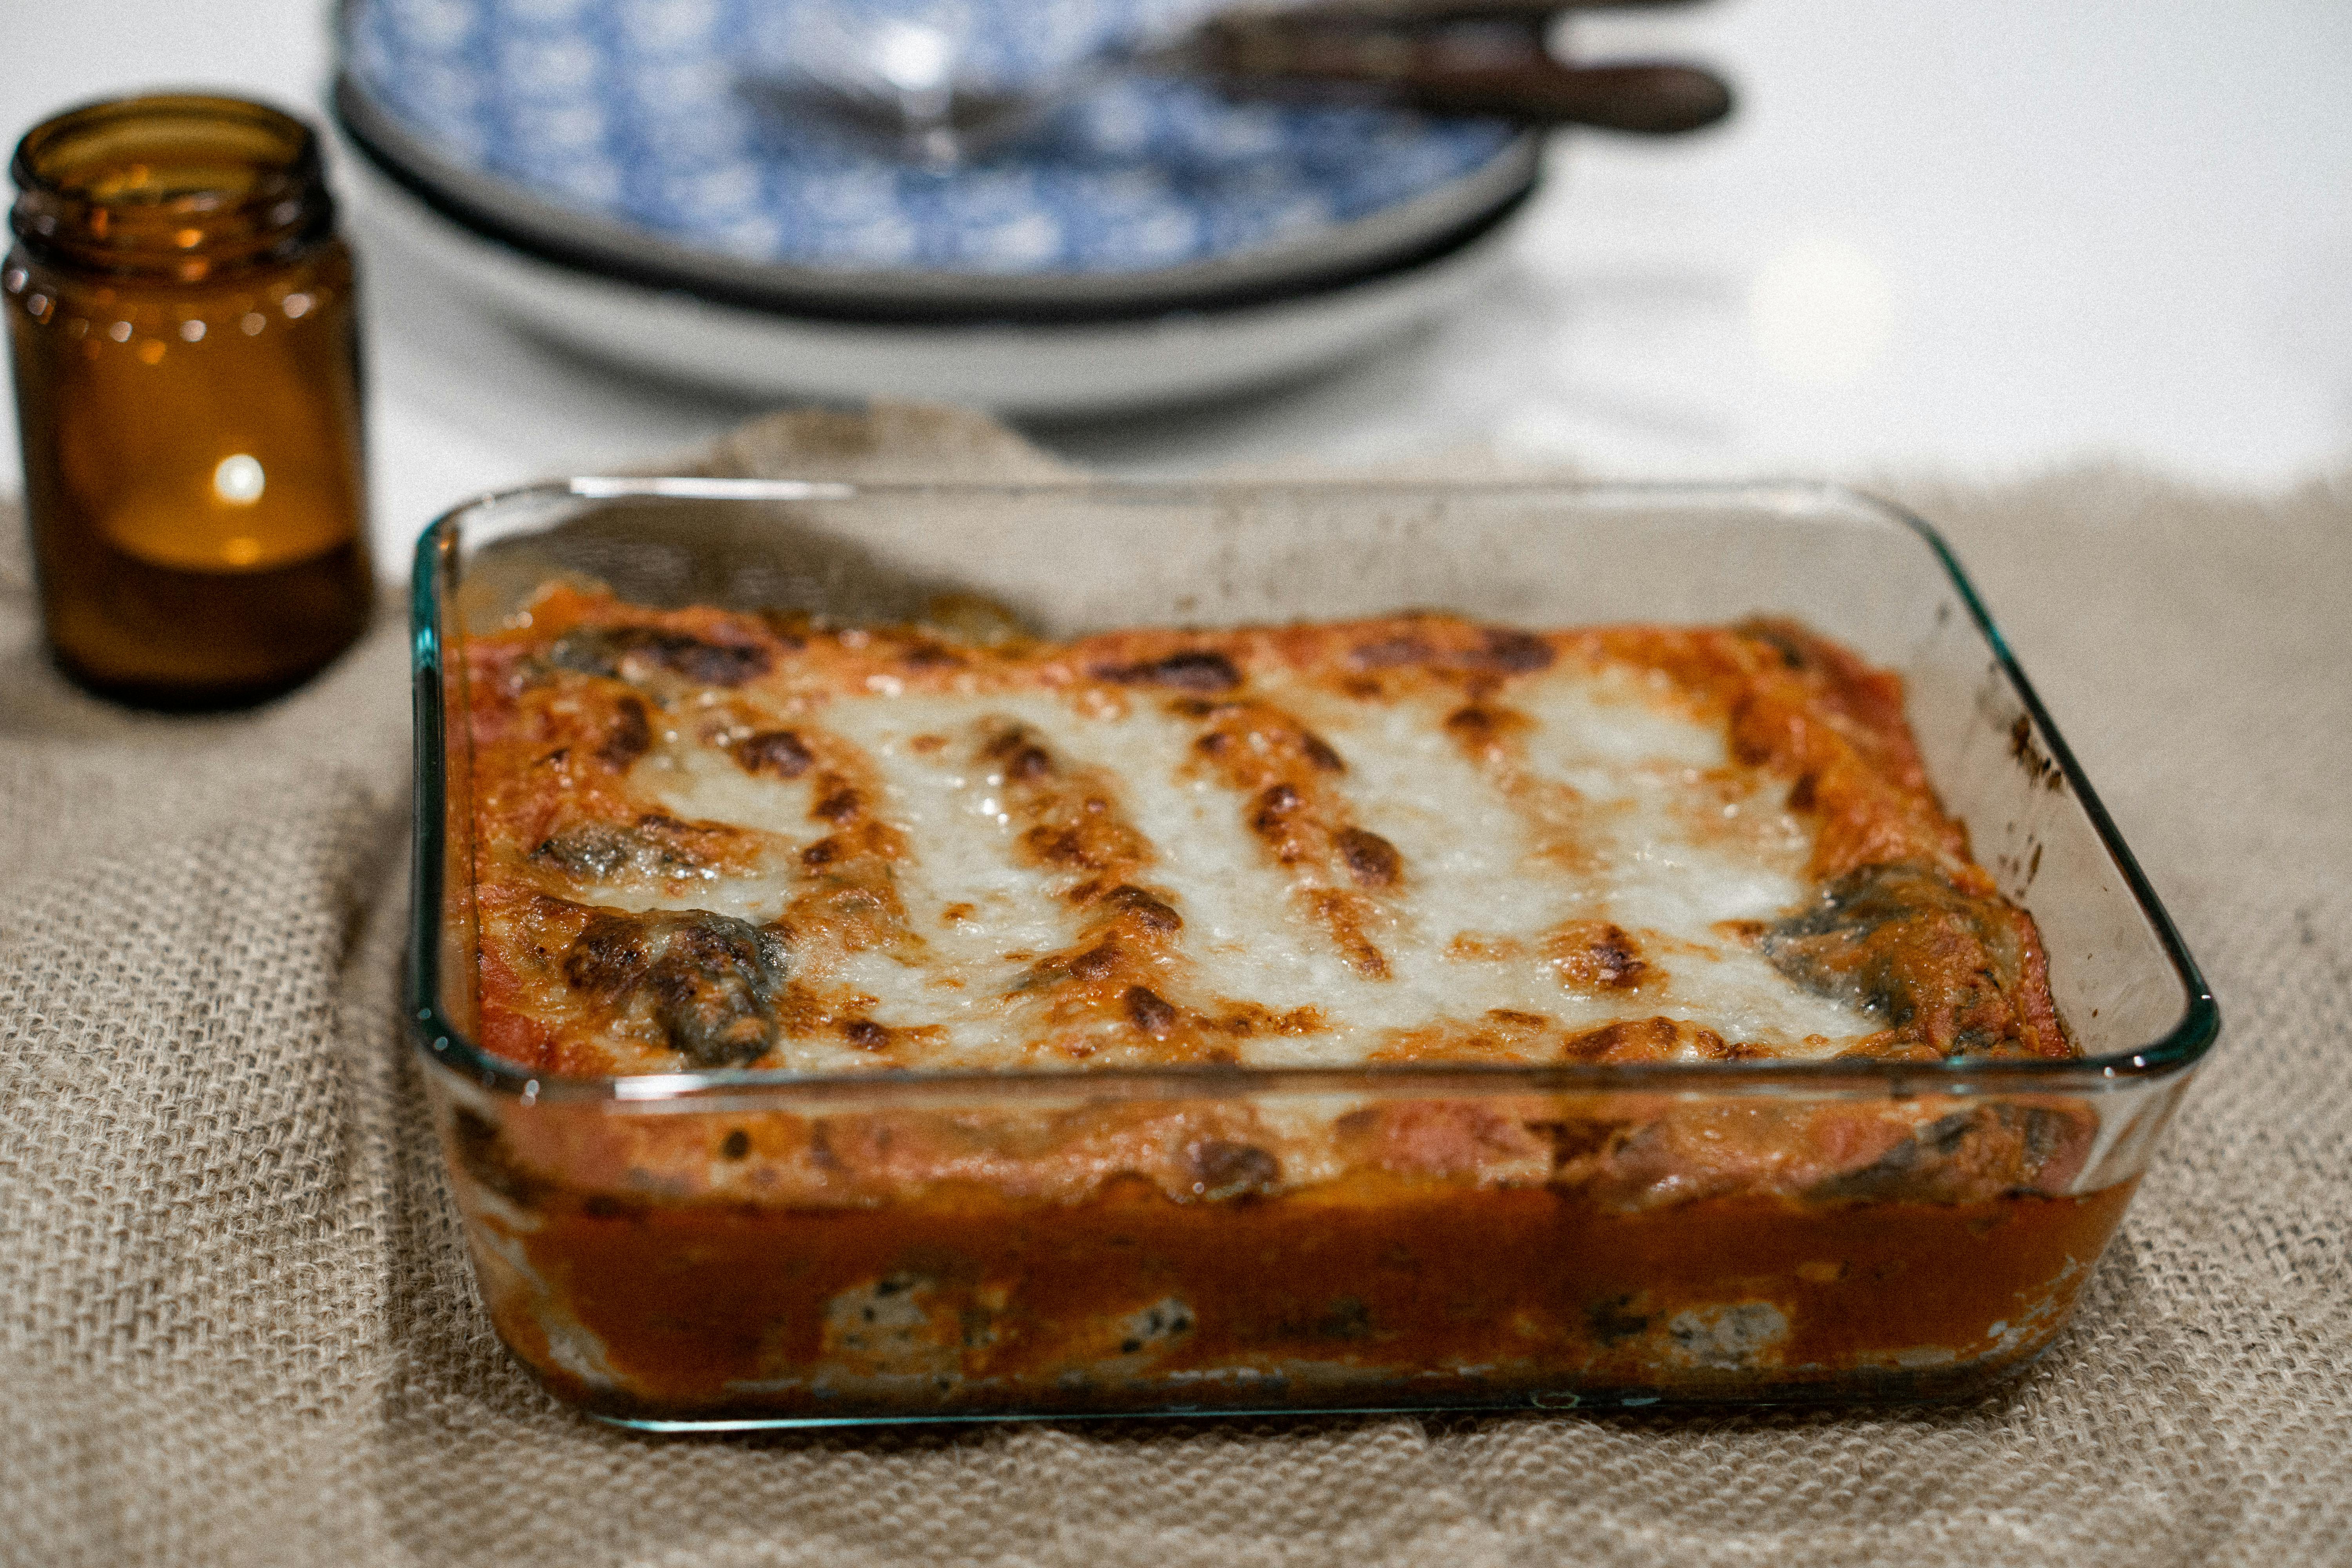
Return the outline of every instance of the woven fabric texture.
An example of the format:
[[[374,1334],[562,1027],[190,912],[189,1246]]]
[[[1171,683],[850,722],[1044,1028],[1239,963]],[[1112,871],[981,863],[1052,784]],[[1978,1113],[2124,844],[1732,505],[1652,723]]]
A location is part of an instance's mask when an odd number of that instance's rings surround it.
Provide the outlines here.
[[[2226,1032],[2061,1345],[2005,1392],[1962,1407],[1668,1417],[1505,1416],[1038,1425],[720,1439],[640,1437],[579,1419],[543,1395],[498,1345],[478,1305],[397,1016],[409,761],[404,627],[393,606],[363,646],[306,691],[246,717],[184,721],[127,715],[67,688],[44,663],[16,519],[0,519],[0,1561],[10,1563],[992,1564],[2280,1564],[2352,1560],[2352,483],[2257,500],[2191,492],[2131,473],[2098,469],[1990,489],[1902,487],[1950,532],[2219,990]],[[730,440],[709,461],[728,471],[1030,476],[1054,466],[990,425],[938,413],[787,416]]]

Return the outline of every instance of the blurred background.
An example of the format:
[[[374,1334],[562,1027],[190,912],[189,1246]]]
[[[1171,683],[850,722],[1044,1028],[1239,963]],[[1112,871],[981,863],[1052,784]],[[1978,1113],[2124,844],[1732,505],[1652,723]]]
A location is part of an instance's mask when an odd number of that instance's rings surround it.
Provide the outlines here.
[[[1665,139],[1574,129],[1543,138],[1541,182],[1426,310],[1403,311],[1336,366],[1185,406],[1032,416],[1024,426],[1053,450],[1120,472],[1169,474],[1279,457],[1391,460],[1475,442],[1604,475],[1652,478],[1797,475],[1854,479],[1894,469],[1996,479],[2084,458],[2122,458],[2213,485],[2273,489],[2352,461],[2352,8],[2332,0],[2228,5],[1922,0],[1717,0],[1710,5],[1578,13],[1565,26],[1574,56],[1703,60],[1737,85],[1738,111],[1716,128]],[[610,468],[683,448],[781,399],[698,385],[671,371],[625,370],[521,327],[415,246],[416,205],[347,142],[337,144],[337,180],[367,272],[372,457],[379,564],[396,569],[420,527],[467,494],[551,473]],[[313,0],[76,0],[69,17],[27,0],[0,0],[7,41],[0,119],[10,138],[65,104],[163,85],[199,85],[268,99],[323,121],[339,60],[334,17]],[[399,0],[400,34],[373,62],[379,95],[398,110],[430,75],[395,55],[467,26],[467,0]],[[539,26],[572,26],[604,0],[504,0]],[[705,0],[645,0],[635,20],[692,29]],[[6,420],[0,489],[17,486],[13,411]]]

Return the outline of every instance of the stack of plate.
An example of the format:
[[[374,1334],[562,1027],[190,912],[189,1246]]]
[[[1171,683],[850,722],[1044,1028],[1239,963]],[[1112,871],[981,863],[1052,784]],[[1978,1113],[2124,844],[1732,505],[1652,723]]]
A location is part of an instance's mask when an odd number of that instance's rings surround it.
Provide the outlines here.
[[[940,171],[920,167],[765,90],[811,26],[807,7],[881,6],[906,0],[351,0],[335,104],[371,232],[532,330],[626,365],[762,395],[928,396],[1040,415],[1095,412],[1216,395],[1326,365],[1443,310],[1475,288],[1538,177],[1538,139],[1498,125],[1353,107],[1230,103],[1192,83],[1110,74],[1054,103],[1026,132],[974,161]],[[1081,56],[1146,23],[1165,26],[1178,0],[1048,5],[1041,0],[957,0],[962,22],[994,42]]]

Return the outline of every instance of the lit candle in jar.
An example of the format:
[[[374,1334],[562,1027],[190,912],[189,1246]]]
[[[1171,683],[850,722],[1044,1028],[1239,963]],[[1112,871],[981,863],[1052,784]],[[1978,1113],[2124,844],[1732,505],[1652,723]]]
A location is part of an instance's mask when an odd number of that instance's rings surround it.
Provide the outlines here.
[[[255,700],[300,681],[348,646],[367,622],[375,592],[366,553],[353,264],[335,228],[314,134],[298,121],[260,106],[219,98],[161,96],[79,109],[34,129],[16,151],[16,249],[0,277],[12,328],[30,525],[50,646],[67,671],[100,691],[164,705],[213,705]]]

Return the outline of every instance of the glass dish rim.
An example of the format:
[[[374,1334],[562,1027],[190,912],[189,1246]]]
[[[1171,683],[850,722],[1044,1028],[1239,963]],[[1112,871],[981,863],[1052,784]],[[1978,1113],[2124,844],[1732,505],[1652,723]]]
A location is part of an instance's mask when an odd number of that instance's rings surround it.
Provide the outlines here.
[[[1933,526],[1901,505],[1843,485],[1814,480],[1601,482],[1509,479],[1136,480],[1094,478],[1003,482],[888,482],[614,475],[559,479],[481,493],[446,510],[418,536],[411,587],[411,672],[415,726],[408,1021],[419,1057],[523,1104],[559,1100],[706,1110],[740,1100],[968,1102],[976,1092],[1010,1100],[1223,1099],[1267,1093],[1445,1096],[1587,1093],[1920,1095],[2080,1091],[2156,1082],[2195,1068],[2219,1037],[2220,1008],[2193,956],[1948,542]],[[738,1069],[575,1078],[537,1071],[487,1052],[443,1015],[438,1002],[446,816],[446,708],[437,569],[466,516],[524,499],[662,499],[769,501],[975,497],[1011,499],[1037,494],[1120,501],[1213,500],[1274,495],[1456,498],[1548,494],[1591,503],[1739,503],[1765,510],[1843,509],[1908,531],[1931,552],[2013,689],[2151,930],[2184,995],[2180,1018],[2154,1043],[2105,1056],[2068,1059],[1597,1064],[1385,1064],[1310,1068],[1178,1064],[1154,1068],[908,1070],[839,1073]]]

